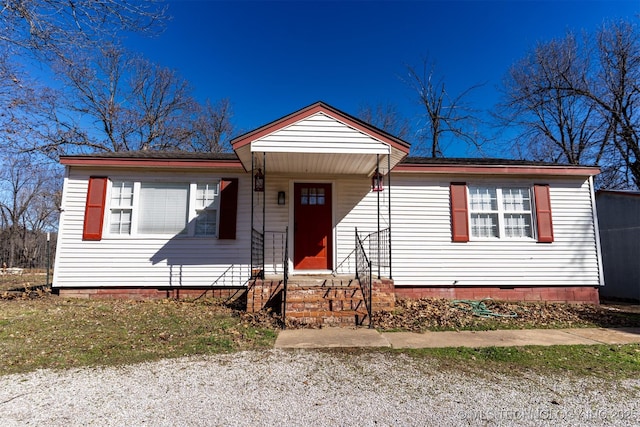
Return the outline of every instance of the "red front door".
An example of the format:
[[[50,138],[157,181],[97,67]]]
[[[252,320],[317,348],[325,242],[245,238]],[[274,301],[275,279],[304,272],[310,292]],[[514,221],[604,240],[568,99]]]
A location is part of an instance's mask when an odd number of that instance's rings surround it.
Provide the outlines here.
[[[295,199],[294,206],[294,268],[301,270],[332,270],[332,227],[331,184],[305,183],[295,183],[294,188],[294,195]]]

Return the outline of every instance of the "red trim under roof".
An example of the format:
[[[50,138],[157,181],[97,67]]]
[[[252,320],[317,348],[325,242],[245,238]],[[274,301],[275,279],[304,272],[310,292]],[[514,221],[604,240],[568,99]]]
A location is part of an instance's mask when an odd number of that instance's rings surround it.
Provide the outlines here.
[[[231,141],[234,151],[258,139],[283,128],[320,112],[344,123],[349,126],[374,137],[408,154],[410,147],[408,143],[341,111],[322,102],[318,102],[304,108],[236,138]]]
[[[124,158],[102,157],[90,157],[86,156],[78,157],[75,156],[71,157],[60,157],[60,163],[64,165],[75,166],[87,166],[138,167],[154,167],[177,168],[219,168],[244,169],[241,163],[238,159],[230,160],[192,159],[164,159],[142,158]]]

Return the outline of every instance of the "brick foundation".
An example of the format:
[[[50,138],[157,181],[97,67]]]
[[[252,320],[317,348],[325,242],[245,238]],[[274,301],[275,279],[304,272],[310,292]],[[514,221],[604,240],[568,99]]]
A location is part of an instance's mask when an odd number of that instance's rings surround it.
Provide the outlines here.
[[[283,286],[283,282],[279,280],[263,280],[257,279],[247,288],[247,312],[258,312],[264,309],[270,308],[280,313],[281,308],[280,306],[282,299],[281,293]]]
[[[396,294],[393,280],[389,279],[373,279],[372,284],[372,312],[385,311],[392,311],[395,307]]]
[[[395,297],[412,299],[425,298],[470,299],[477,300],[485,298],[506,301],[518,301],[576,303],[599,304],[598,287],[578,287],[520,287],[508,288],[486,287],[431,287],[395,286]]]
[[[123,287],[121,288],[59,288],[58,292],[61,297],[71,298],[94,299],[131,299],[135,300],[162,299],[168,298],[173,299],[217,298],[231,299],[231,300],[242,297],[246,292],[246,288],[220,288],[196,289],[174,288],[131,288]]]
[[[372,299],[373,311],[390,311],[395,308],[395,298],[413,298],[479,299],[488,298],[505,301],[528,301],[599,304],[598,287],[522,287],[508,288],[486,287],[435,287],[413,286],[394,286],[393,280],[385,279],[374,279],[372,286]],[[278,280],[258,280],[248,288],[187,289],[183,288],[58,288],[59,295],[68,298],[106,299],[111,298],[143,300],[144,299],[166,299],[222,298],[234,300],[246,296],[247,311],[254,312],[269,308],[280,313],[282,300],[282,282]],[[312,312],[327,310],[335,313],[352,309],[350,297],[337,295],[327,295],[323,297],[326,301],[292,301],[288,309],[288,315],[299,311]],[[314,300],[320,297],[308,296],[308,300]],[[335,314],[335,318],[340,318],[340,314]],[[288,295],[295,299],[293,294]]]

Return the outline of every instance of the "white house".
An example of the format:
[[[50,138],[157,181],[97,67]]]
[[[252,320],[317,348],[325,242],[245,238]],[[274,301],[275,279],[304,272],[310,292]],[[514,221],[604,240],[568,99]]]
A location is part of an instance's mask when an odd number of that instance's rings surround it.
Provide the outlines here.
[[[409,144],[330,106],[318,102],[232,140],[234,154],[134,152],[65,156],[60,161],[66,168],[53,287],[63,295],[82,296],[119,295],[142,296],[175,295],[206,290],[244,289],[258,279],[325,275],[356,277],[359,250],[370,263],[373,277],[388,278],[398,296],[434,297],[598,302],[598,289],[603,283],[593,184],[598,168],[491,159],[438,159],[409,157]]]

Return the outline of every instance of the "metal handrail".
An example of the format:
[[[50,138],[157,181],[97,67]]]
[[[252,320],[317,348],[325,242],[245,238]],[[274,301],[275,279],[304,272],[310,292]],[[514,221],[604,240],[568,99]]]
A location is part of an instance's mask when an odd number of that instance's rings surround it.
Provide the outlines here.
[[[288,277],[289,273],[288,258],[288,225],[285,229],[285,245],[283,257],[283,264],[284,268],[283,275],[283,283],[282,306],[282,324],[283,329],[286,329],[286,307],[287,299]]]
[[[369,320],[369,328],[373,328],[372,309],[372,265],[370,260],[369,260],[365,251],[363,242],[359,236],[356,227],[355,236],[355,243],[356,247],[355,251],[356,259],[356,277],[361,287]]]
[[[377,276],[379,280],[383,273],[382,269],[386,269],[387,276],[391,278],[391,262],[390,239],[390,227],[382,230],[368,234],[363,240],[363,242],[368,240],[369,250],[369,257],[372,263],[372,266],[375,266],[377,270]]]
[[[246,273],[246,264],[245,267],[234,264],[232,264],[219,276],[208,286],[214,287],[215,286],[243,286],[247,284],[251,277],[251,275],[247,276],[243,276],[242,270],[244,269]],[[227,285],[227,281],[230,275],[231,285]],[[239,280],[240,284],[237,284]]]
[[[256,229],[252,229],[251,248],[251,278],[259,278],[264,279],[264,235]]]
[[[266,252],[264,255],[266,264],[264,269],[270,274],[278,274],[278,265],[282,262],[282,291],[281,295],[282,297],[280,315],[281,313],[283,329],[286,324],[286,304],[288,281],[289,272],[288,253],[288,227],[285,227],[285,231],[265,231],[264,239]],[[270,267],[268,271],[266,267]]]

